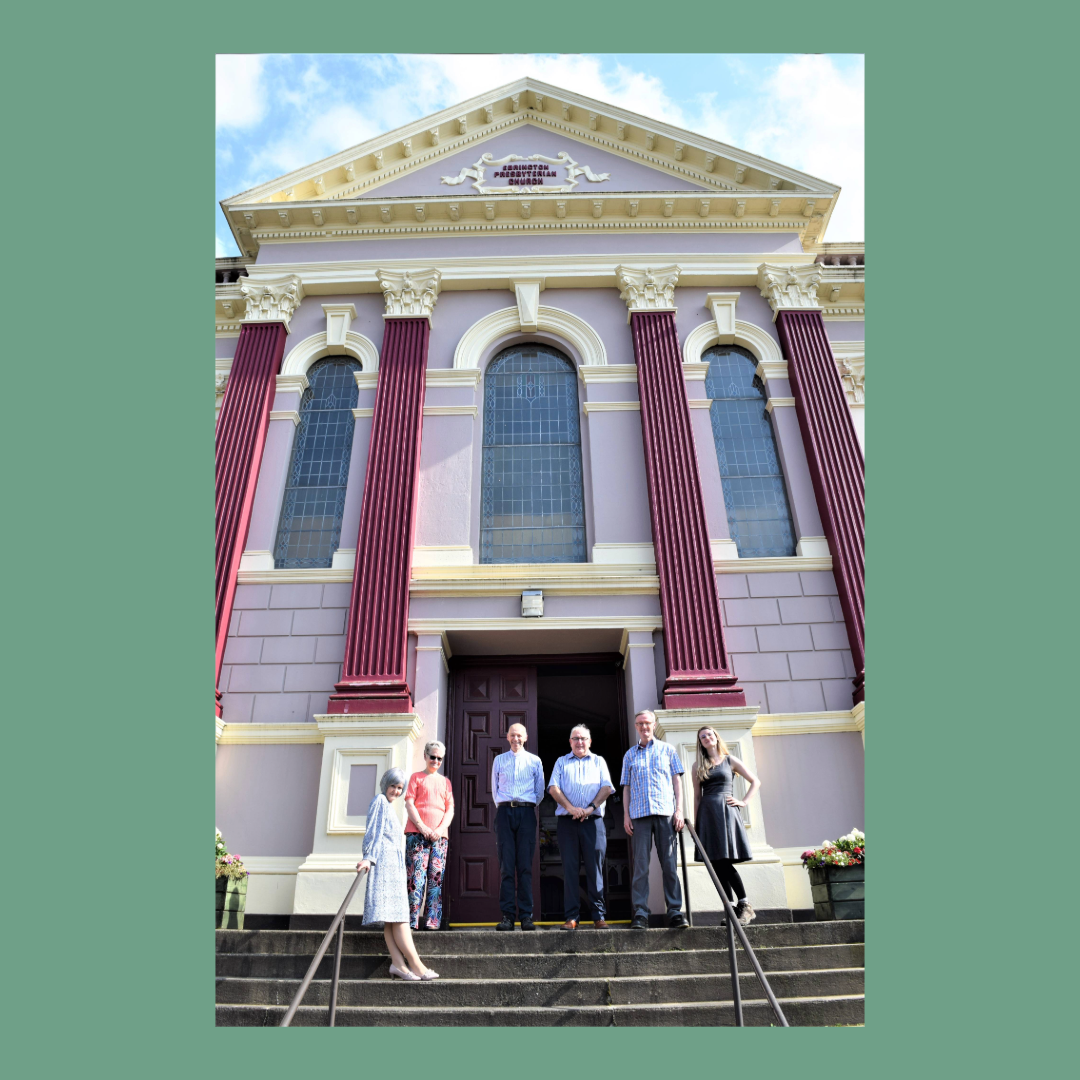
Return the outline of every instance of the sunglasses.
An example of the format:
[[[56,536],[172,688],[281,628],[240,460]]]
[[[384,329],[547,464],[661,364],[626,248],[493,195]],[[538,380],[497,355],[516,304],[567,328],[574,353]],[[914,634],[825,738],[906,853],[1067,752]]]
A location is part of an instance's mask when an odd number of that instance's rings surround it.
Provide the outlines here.
[[[443,761],[443,756],[432,755],[428,754],[428,759],[434,761]]]

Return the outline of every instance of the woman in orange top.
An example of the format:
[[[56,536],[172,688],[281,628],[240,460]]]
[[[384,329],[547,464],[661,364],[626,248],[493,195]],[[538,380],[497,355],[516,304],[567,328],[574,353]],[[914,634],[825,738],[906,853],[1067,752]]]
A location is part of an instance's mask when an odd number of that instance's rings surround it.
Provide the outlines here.
[[[450,782],[438,772],[446,754],[445,745],[437,740],[426,744],[424,751],[426,769],[410,776],[404,802],[409,821],[406,826],[406,863],[411,928],[418,929],[426,895],[426,929],[435,930],[440,928],[442,916],[442,886],[448,843],[448,831],[455,812]]]

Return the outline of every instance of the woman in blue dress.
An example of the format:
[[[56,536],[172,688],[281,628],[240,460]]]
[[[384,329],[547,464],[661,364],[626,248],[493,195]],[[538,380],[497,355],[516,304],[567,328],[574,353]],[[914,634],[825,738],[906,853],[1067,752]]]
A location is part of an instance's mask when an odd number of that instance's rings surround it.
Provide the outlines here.
[[[369,871],[365,894],[363,925],[384,924],[384,937],[391,956],[390,975],[408,981],[425,981],[438,978],[438,973],[424,965],[416,952],[409,924],[409,908],[404,854],[405,840],[403,828],[390,805],[403,794],[406,780],[401,769],[391,768],[380,778],[380,790],[369,806],[362,850],[364,858],[357,866],[358,871]]]

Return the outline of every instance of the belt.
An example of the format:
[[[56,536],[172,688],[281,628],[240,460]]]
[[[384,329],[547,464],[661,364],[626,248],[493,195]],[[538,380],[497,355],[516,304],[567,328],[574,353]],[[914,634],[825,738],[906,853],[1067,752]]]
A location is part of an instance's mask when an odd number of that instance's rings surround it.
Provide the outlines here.
[[[532,802],[528,802],[513,800],[509,800],[500,805],[504,805],[514,807],[531,807],[535,808],[536,804]]]

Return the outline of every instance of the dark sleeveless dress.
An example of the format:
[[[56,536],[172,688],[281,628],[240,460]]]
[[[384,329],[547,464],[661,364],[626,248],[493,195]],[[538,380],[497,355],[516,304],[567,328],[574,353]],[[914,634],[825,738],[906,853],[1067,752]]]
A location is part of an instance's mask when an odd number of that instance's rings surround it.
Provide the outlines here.
[[[727,756],[720,763],[711,769],[709,775],[700,785],[701,796],[697,815],[696,828],[704,848],[710,860],[730,860],[734,862],[743,862],[752,860],[752,851],[742,820],[739,808],[727,805],[726,798],[733,793],[733,772]],[[695,850],[696,861],[702,861],[699,853]]]

